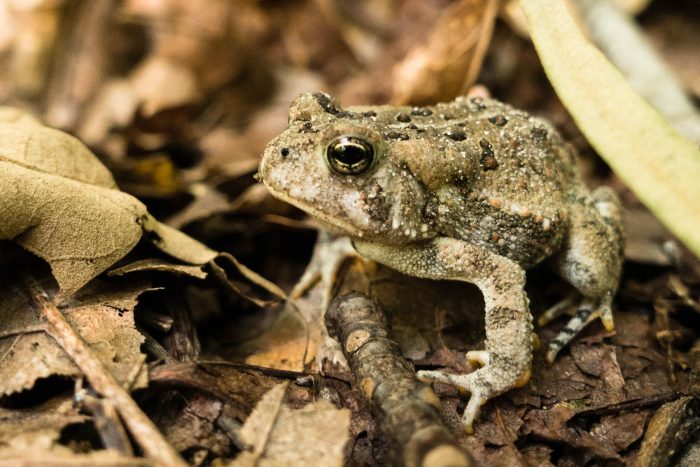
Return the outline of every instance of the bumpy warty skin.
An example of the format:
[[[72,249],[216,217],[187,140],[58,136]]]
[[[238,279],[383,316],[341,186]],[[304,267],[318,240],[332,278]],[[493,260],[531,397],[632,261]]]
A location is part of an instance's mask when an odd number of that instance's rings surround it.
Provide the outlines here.
[[[329,229],[351,236],[359,253],[404,273],[424,278],[461,280],[474,283],[483,291],[486,305],[486,350],[468,353],[467,358],[484,366],[468,375],[454,375],[439,371],[419,372],[422,378],[452,384],[472,393],[463,421],[469,430],[481,404],[489,398],[526,382],[530,375],[532,323],[524,288],[525,270],[550,257],[553,268],[581,293],[586,310],[577,314],[550,345],[549,360],[597,313],[607,328],[612,329],[611,303],[619,282],[622,260],[621,209],[616,194],[604,187],[590,193],[580,179],[574,151],[549,124],[495,100],[461,97],[452,102],[427,107],[385,106],[343,108],[328,94],[310,93],[299,96],[290,107],[288,128],[268,144],[260,164],[259,177],[274,195],[319,218]],[[338,156],[328,148],[353,150]],[[352,165],[358,160],[372,161],[366,165]]]

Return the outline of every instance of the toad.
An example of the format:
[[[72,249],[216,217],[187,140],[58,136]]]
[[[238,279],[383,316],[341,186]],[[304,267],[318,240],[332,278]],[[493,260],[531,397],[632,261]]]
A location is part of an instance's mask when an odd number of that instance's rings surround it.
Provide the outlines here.
[[[471,395],[462,419],[469,432],[483,402],[528,382],[532,359],[533,326],[525,289],[525,270],[545,260],[581,294],[574,315],[548,348],[546,358],[550,363],[574,335],[598,317],[608,331],[613,329],[612,301],[619,285],[622,260],[621,204],[613,191],[605,186],[590,192],[581,179],[574,151],[549,124],[496,100],[460,97],[452,102],[423,107],[394,106],[342,107],[330,96],[321,92],[300,95],[290,107],[288,128],[267,145],[258,174],[273,195],[317,217],[329,230],[349,236],[358,253],[400,272],[422,278],[467,281],[479,287],[485,299],[485,349],[467,352],[466,359],[480,368],[466,375],[437,371],[418,371],[419,379],[450,384]],[[539,321],[544,324],[572,305],[570,298],[546,311]]]

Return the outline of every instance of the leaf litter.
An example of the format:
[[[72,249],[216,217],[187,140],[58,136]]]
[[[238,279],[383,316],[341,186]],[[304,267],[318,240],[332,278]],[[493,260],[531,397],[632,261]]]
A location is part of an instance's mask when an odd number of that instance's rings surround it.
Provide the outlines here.
[[[495,14],[491,1],[401,0],[267,2],[127,1],[114,8],[46,2],[0,5],[0,44],[0,100],[32,112],[0,108],[0,311],[6,318],[0,331],[1,417],[0,453],[3,463],[154,465],[160,455],[146,446],[151,438],[174,449],[173,464],[212,465],[295,462],[369,465],[390,464],[397,449],[378,428],[346,368],[317,357],[327,355],[320,283],[299,299],[286,297],[304,271],[314,243],[313,223],[296,210],[271,198],[253,178],[259,154],[269,138],[285,126],[287,105],[299,91],[328,90],[349,104],[447,100],[460,93],[491,94],[551,120],[579,150],[588,183],[615,186],[631,215],[625,273],[617,303],[615,334],[591,326],[550,368],[543,365],[542,350],[564,323],[537,330],[543,345],[535,352],[531,384],[485,404],[474,436],[463,435],[459,422],[465,399],[450,388],[435,386],[444,410],[444,420],[462,446],[482,465],[655,465],[650,452],[682,452],[693,440],[692,412],[700,374],[697,314],[700,291],[700,262],[653,217],[616,175],[630,182],[626,171],[613,175],[584,138],[550,88],[526,30],[524,16],[514,0]],[[467,284],[421,281],[364,262],[351,262],[341,272],[339,289],[360,290],[378,299],[386,309],[392,336],[416,368],[443,366],[470,372],[463,352],[481,347],[484,304],[477,290]],[[666,41],[661,55],[677,68],[698,48],[691,33],[697,21],[684,1],[675,6],[641,1],[623,3],[657,43]],[[50,333],[53,327],[28,299],[26,280],[36,280],[95,359],[78,365]],[[542,267],[528,272],[528,291],[534,316],[565,295],[568,287]],[[697,66],[680,67],[683,82],[696,93]],[[91,373],[97,361],[115,381],[114,388]],[[690,427],[678,445],[667,441],[679,426]],[[131,393],[132,406],[115,395],[116,385]],[[150,423],[158,431],[144,437],[139,430]]]

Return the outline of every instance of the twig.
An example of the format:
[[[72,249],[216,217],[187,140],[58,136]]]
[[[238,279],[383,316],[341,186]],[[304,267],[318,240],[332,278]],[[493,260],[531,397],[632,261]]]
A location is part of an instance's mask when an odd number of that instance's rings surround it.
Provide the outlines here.
[[[240,438],[240,429],[242,428],[242,424],[238,421],[222,413],[216,420],[216,426],[220,428],[224,431],[235,446],[241,451],[246,451],[251,450],[251,447],[245,443]]]
[[[114,406],[110,400],[97,398],[83,392],[84,394],[79,399],[80,404],[92,414],[95,426],[103,443],[104,447],[108,449],[113,449],[126,456],[133,457],[133,451],[129,440],[125,430]]]
[[[677,399],[683,395],[675,391],[656,395],[643,398],[633,399],[597,408],[584,410],[576,413],[575,417],[600,416],[617,414],[622,411],[639,410],[657,406]]]
[[[143,345],[146,351],[158,359],[162,360],[167,363],[175,363],[177,360],[154,338],[148,332],[138,325],[136,325],[136,329],[144,336],[145,340]]]
[[[386,436],[393,441],[392,445],[398,447],[394,453],[398,463],[408,466],[471,466],[474,462],[453,437],[441,420],[442,407],[439,399],[428,385],[418,381],[411,366],[402,356],[398,345],[387,338],[388,326],[384,313],[378,303],[359,293],[352,293],[337,298],[325,316],[329,331],[338,337],[353,374],[355,386],[371,406],[373,416]]]
[[[313,373],[292,371],[261,367],[242,363],[231,362],[223,360],[202,360],[195,362],[171,362],[152,367],[149,371],[149,382],[153,385],[181,388],[194,389],[198,390],[224,401],[236,401],[235,397],[228,393],[220,386],[221,377],[210,367],[223,366],[233,368],[242,372],[253,373],[264,376],[294,381],[298,385],[305,385],[308,378],[317,378],[337,381],[346,384],[351,382],[335,377]]]
[[[8,330],[0,333],[0,339],[16,336],[23,336],[27,334],[31,334],[41,332],[46,332],[48,327],[44,324],[38,324],[36,325],[26,326],[25,328],[12,330]]]
[[[104,397],[112,402],[126,424],[134,438],[143,449],[144,453],[158,465],[170,467],[186,467],[187,465],[175,450],[162,435],[154,424],[141,410],[136,403],[120,385],[113,376],[74,330],[57,307],[39,287],[34,281],[28,284],[30,296],[36,307],[49,323],[49,333],[78,366],[94,389]]]
[[[310,377],[336,381],[347,384],[352,383],[347,379],[342,377],[324,374],[316,372],[302,371],[286,370],[266,367],[244,363],[235,362],[224,360],[196,360],[198,365],[215,365],[231,367],[245,371],[251,371],[258,372],[263,375],[268,376],[294,380],[299,381]]]

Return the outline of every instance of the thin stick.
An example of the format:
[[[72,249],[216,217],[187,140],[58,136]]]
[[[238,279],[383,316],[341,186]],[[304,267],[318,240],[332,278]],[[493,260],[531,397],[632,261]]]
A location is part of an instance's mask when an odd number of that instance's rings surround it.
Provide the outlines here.
[[[132,398],[120,385],[70,325],[57,307],[39,287],[36,283],[28,284],[31,298],[38,309],[50,325],[49,333],[78,366],[94,389],[104,397],[112,402],[135,439],[143,449],[144,453],[158,465],[170,467],[188,467],[176,450],[170,445],[150,419],[144,414]]]
[[[359,293],[351,293],[337,298],[326,314],[326,321],[330,334],[338,336],[352,372],[356,389],[369,403],[374,417],[379,427],[396,447],[393,453],[396,464],[408,466],[474,466],[474,462],[444,424],[441,417],[442,407],[440,401],[428,385],[417,380],[412,366],[403,358],[398,344],[388,338],[389,326],[384,312],[379,303]]]

